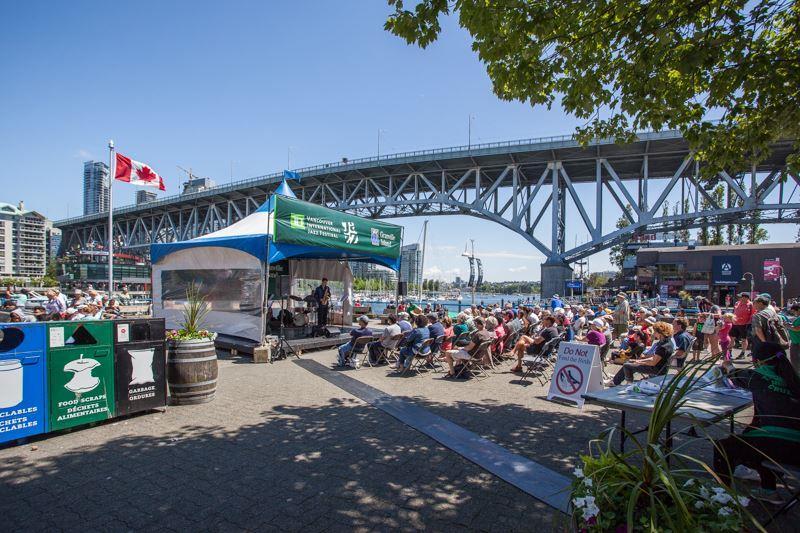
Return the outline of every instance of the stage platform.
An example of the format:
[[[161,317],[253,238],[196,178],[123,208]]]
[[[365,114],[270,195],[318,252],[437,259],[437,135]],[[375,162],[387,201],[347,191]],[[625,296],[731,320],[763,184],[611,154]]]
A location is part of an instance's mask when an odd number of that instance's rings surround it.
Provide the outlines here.
[[[318,337],[296,336],[294,338],[287,327],[286,333],[288,345],[298,353],[314,350],[325,349],[344,344],[350,339],[349,331],[353,329],[352,327],[340,327],[343,333],[329,337],[320,336]],[[254,348],[258,345],[258,342],[248,339],[227,335],[220,334],[215,341],[215,345],[217,349],[233,354],[246,355],[252,356]]]

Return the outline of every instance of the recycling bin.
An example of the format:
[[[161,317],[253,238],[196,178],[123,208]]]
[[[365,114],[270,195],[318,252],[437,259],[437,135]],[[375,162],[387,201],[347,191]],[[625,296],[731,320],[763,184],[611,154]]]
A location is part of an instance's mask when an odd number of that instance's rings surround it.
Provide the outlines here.
[[[47,322],[47,347],[49,398],[49,429],[53,431],[87,424],[108,419],[114,416],[114,378],[112,321],[96,321]]]
[[[6,442],[47,432],[47,409],[46,392],[47,374],[45,348],[45,328],[43,323],[0,323],[0,443]]]
[[[115,403],[117,415],[121,415],[150,410],[166,406],[167,396],[166,387],[165,319],[143,318],[142,319],[114,320],[114,357],[116,398]]]

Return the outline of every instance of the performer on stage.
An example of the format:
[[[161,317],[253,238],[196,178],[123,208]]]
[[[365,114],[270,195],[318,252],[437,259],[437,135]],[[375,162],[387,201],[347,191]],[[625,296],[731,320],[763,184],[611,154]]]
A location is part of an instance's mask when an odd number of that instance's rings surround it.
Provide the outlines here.
[[[328,313],[331,296],[331,292],[328,286],[328,278],[322,278],[321,285],[316,288],[314,292],[314,298],[318,306],[318,327],[325,327],[328,322]]]

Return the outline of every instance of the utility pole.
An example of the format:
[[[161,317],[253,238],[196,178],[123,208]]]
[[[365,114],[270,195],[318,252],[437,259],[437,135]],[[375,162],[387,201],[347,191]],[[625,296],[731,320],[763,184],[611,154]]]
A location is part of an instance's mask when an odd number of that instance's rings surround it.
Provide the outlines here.
[[[425,220],[423,224],[423,245],[422,250],[421,263],[419,269],[418,299],[420,306],[422,303],[422,285],[424,270],[425,255],[426,251],[427,228],[428,224],[428,220]]]

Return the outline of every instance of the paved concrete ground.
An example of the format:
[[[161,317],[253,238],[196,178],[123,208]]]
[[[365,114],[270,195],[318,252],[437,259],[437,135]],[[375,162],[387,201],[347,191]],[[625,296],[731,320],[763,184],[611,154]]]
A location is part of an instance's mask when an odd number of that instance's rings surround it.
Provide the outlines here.
[[[207,405],[169,408],[165,413],[148,414],[0,450],[0,511],[4,530],[305,530],[375,530],[404,529],[512,531],[519,530],[565,531],[565,517],[414,430],[289,361],[254,366],[246,359],[221,361],[218,399]],[[403,378],[390,376],[385,367],[348,371],[348,375],[398,397],[405,398],[476,433],[559,472],[569,474],[591,439],[618,421],[618,412],[588,406],[582,410],[544,400],[545,388],[522,384],[506,367],[483,381],[448,381],[435,374]],[[321,362],[334,362],[333,350],[303,355]],[[698,455],[707,455],[706,446],[693,444]],[[795,527],[793,521],[781,529]]]

